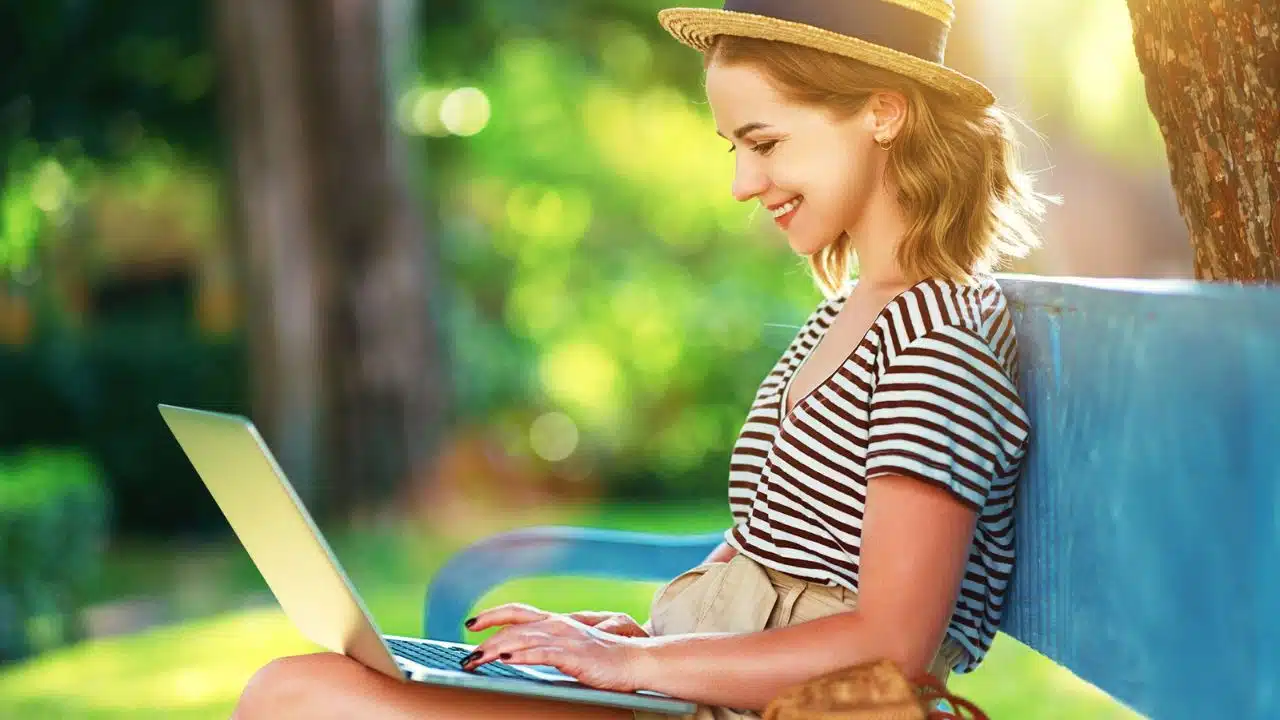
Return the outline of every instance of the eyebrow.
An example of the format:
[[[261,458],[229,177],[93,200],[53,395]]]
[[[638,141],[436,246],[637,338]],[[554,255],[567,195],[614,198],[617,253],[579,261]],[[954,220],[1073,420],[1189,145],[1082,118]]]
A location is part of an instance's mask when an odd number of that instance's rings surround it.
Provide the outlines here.
[[[766,123],[758,122],[751,122],[741,126],[732,133],[737,139],[743,139],[745,135],[755,130],[761,129],[769,127]],[[717,130],[717,134],[723,138],[726,137]]]

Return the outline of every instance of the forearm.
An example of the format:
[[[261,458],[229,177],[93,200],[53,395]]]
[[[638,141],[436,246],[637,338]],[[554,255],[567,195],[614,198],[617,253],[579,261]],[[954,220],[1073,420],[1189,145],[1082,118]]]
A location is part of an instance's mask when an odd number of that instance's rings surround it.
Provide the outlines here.
[[[902,663],[909,663],[893,645],[895,638],[892,634],[876,630],[856,611],[827,617],[789,627],[744,634],[673,635],[644,640],[639,686],[703,704],[760,711],[784,689],[826,673],[863,662],[886,657]]]

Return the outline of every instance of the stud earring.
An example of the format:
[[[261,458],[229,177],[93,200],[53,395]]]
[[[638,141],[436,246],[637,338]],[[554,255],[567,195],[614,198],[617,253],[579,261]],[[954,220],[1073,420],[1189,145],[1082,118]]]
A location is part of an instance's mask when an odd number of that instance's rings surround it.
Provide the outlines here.
[[[887,151],[892,147],[893,142],[893,138],[877,138],[876,141],[880,148]]]

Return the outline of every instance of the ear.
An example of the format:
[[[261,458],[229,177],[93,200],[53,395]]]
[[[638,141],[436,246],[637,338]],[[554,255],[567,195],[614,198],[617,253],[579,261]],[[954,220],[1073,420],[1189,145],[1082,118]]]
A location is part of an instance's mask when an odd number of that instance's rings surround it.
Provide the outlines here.
[[[876,141],[887,140],[891,141],[897,137],[905,121],[908,105],[906,97],[901,93],[896,91],[887,90],[875,92],[869,99],[866,106],[868,129]]]

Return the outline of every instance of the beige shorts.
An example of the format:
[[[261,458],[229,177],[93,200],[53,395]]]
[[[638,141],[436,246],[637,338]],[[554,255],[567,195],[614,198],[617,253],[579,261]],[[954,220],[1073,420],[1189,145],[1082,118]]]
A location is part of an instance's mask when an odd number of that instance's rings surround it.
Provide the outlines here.
[[[763,566],[739,553],[729,561],[704,564],[682,574],[664,586],[655,594],[648,626],[653,635],[718,632],[744,633],[794,625],[853,609],[856,604],[856,592],[838,586],[832,587],[805,581]],[[929,671],[945,684],[951,669],[961,658],[963,650],[950,638],[943,643]],[[759,713],[719,707],[699,706],[695,714],[684,717],[688,720],[734,720],[760,717]],[[637,720],[669,719],[673,717],[638,711],[634,714]]]

